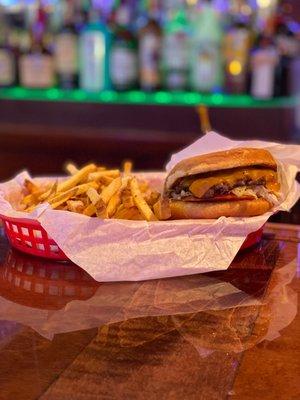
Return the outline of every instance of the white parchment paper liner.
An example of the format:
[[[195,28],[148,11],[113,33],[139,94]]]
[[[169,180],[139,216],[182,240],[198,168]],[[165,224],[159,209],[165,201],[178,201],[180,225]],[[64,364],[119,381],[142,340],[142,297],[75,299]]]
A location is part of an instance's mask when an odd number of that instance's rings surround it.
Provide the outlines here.
[[[25,172],[19,174],[15,179],[0,185],[0,214],[15,217],[37,219],[48,233],[71,260],[84,269],[98,281],[136,281],[201,273],[209,271],[227,269],[248,234],[259,229],[275,211],[289,211],[300,197],[300,187],[294,179],[300,168],[300,145],[288,145],[259,141],[234,141],[213,132],[207,134],[182,151],[173,155],[167,166],[167,171],[180,160],[195,155],[238,147],[260,147],[268,149],[278,161],[282,187],[282,202],[271,211],[261,216],[249,218],[228,218],[222,217],[217,220],[191,220],[148,222],[144,221],[102,220],[69,212],[53,210],[45,205],[40,206],[31,214],[15,211],[13,205],[17,203],[20,195],[20,189],[25,177],[29,175]],[[156,184],[164,179],[164,174],[147,174],[146,176]]]

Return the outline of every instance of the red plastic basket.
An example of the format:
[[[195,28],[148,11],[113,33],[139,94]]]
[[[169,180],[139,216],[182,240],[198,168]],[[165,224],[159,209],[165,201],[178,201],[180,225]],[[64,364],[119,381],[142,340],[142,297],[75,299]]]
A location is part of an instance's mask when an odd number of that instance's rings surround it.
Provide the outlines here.
[[[68,261],[69,259],[52,238],[48,236],[48,234],[38,221],[27,219],[8,217],[1,215],[4,227],[4,229],[11,246],[25,253],[59,261]]]
[[[32,255],[60,261],[69,261],[68,257],[65,254],[59,247],[55,241],[50,237],[38,221],[27,219],[21,219],[0,215],[3,221],[5,231],[11,246],[21,251]],[[260,241],[263,233],[263,227],[257,231],[250,234],[248,236],[240,249],[241,250],[247,249]]]

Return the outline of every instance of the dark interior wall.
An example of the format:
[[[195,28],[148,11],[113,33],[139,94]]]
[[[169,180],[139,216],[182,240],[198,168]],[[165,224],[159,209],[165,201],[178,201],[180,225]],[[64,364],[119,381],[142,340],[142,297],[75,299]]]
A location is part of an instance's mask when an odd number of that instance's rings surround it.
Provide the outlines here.
[[[137,169],[163,169],[171,154],[186,146],[201,136],[200,122],[196,109],[192,107],[158,106],[134,106],[93,104],[2,101],[0,109],[0,180],[7,179],[23,168],[27,168],[34,174],[60,174],[64,162],[71,159],[80,164],[93,160],[112,166],[119,165],[125,157],[133,160]],[[294,141],[294,108],[256,109],[246,109],[213,108],[209,111],[213,129],[234,139],[263,139],[273,141],[289,142]]]

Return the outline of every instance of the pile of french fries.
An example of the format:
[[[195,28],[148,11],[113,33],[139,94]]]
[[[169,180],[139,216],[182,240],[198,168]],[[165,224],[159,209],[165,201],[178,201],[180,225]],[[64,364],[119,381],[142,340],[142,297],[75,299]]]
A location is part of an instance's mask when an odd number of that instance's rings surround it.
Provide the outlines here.
[[[24,185],[24,196],[21,202],[23,211],[31,212],[39,205],[43,203],[49,203],[53,209],[69,211],[86,215],[92,217],[137,220],[155,221],[168,219],[171,215],[167,200],[162,198],[159,192],[152,190],[147,182],[139,179],[132,174],[132,163],[128,161],[124,163],[123,170],[114,169],[110,169],[92,164],[87,165],[79,169],[72,163],[67,164],[65,168],[69,176],[64,180],[41,185],[31,180],[25,180]]]

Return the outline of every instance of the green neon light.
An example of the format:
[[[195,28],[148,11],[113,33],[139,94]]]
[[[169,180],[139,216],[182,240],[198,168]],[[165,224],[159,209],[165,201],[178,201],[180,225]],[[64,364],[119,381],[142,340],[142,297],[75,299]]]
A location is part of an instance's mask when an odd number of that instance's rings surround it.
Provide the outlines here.
[[[192,104],[190,105],[200,104],[202,99],[200,94],[191,93],[187,93],[183,95],[183,99],[186,104]]]
[[[168,104],[172,102],[172,94],[167,92],[157,92],[154,96],[156,97],[154,97],[158,104],[159,103],[164,104]]]
[[[222,104],[224,100],[224,96],[221,94],[213,94],[212,97],[212,102],[214,105],[218,105]]]
[[[47,90],[47,94],[46,92],[47,97],[51,100],[55,100],[60,98],[60,91],[57,89],[54,88],[52,89]]]
[[[138,103],[147,101],[146,100],[146,94],[144,92],[138,91],[132,91],[128,93],[127,97],[129,102]]]
[[[85,101],[87,98],[87,93],[85,91],[79,90],[75,90],[71,92],[70,91],[70,95],[74,98],[75,101]]]
[[[25,89],[21,87],[15,87],[11,88],[0,88],[0,99],[39,101],[57,101],[70,102],[120,104],[126,104],[184,106],[196,106],[200,104],[215,107],[240,108],[254,108],[287,107],[292,107],[300,104],[300,96],[277,98],[265,101],[261,100],[257,100],[247,95],[232,95],[216,93],[217,94],[202,94],[194,92],[172,92],[160,91],[153,93],[148,93],[137,90],[126,92],[104,91],[100,93],[91,93],[78,89],[69,91],[55,88],[45,90],[39,89]]]
[[[118,97],[118,93],[117,92],[109,91],[103,91],[103,92],[99,94],[99,98],[104,102],[116,102]]]

